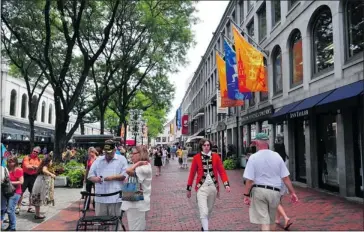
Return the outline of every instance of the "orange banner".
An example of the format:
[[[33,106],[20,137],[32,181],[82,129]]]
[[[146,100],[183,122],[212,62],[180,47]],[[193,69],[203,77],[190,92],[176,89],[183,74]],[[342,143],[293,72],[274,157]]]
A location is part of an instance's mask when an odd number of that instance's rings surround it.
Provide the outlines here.
[[[232,28],[234,37],[236,56],[237,64],[238,68],[239,90],[241,92],[246,92],[250,91],[253,92],[264,92],[268,91],[266,75],[265,71],[263,58],[264,58],[263,54],[248,42],[245,39],[238,31],[234,25]]]
[[[221,96],[221,107],[233,107],[240,106],[244,105],[244,101],[238,100],[233,100],[228,98],[227,88],[226,71],[226,67],[225,62],[221,56],[216,52],[216,61],[219,79],[220,90]]]

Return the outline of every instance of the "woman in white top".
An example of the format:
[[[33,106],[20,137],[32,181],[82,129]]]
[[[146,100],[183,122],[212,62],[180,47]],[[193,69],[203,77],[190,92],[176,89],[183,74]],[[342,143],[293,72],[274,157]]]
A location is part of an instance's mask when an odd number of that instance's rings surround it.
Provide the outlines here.
[[[163,147],[162,150],[162,165],[165,166],[166,164],[167,156],[167,152],[166,148]]]
[[[149,161],[149,156],[146,147],[142,146],[136,146],[131,154],[131,158],[133,165],[126,170],[127,174],[130,176],[136,174],[137,177],[143,191],[144,200],[140,201],[122,201],[122,208],[126,213],[128,224],[129,230],[134,231],[141,231],[146,230],[146,212],[150,210],[151,183],[152,181],[152,169],[151,165]]]

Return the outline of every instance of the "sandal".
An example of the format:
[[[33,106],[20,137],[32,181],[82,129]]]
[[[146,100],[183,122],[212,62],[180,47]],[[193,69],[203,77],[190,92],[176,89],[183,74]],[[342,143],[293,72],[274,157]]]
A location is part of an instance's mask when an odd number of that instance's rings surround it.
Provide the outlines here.
[[[45,219],[45,216],[40,216],[34,215],[34,218],[37,219]]]
[[[287,220],[286,224],[285,222],[284,230],[287,231],[288,231],[289,227],[293,224],[290,220],[291,219]]]
[[[32,208],[28,208],[27,212],[30,213],[35,213],[35,212]]]

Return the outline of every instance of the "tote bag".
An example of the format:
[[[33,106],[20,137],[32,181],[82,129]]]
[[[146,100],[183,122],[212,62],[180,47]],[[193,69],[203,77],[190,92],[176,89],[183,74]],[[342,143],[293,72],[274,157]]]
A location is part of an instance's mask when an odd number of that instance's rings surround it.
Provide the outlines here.
[[[134,176],[129,176],[127,182],[125,183],[124,184],[122,188],[122,200],[125,201],[140,201],[144,200],[143,190],[142,189],[141,185],[138,181],[138,178],[136,174],[132,175]]]
[[[5,175],[3,183],[1,185],[1,191],[3,192],[3,196],[7,198],[14,196],[15,190],[15,188],[11,182],[9,176],[8,170],[5,167],[4,173]]]

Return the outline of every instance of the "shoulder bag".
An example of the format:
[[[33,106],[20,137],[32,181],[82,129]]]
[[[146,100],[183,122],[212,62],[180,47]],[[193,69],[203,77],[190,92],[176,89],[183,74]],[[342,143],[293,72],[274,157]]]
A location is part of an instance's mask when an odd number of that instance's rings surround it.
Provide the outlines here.
[[[122,188],[122,200],[125,201],[140,201],[144,200],[143,190],[142,189],[141,184],[138,182],[138,178],[135,172],[133,176],[129,176],[127,182],[125,183],[124,184]]]
[[[1,184],[1,190],[5,198],[9,198],[13,196],[14,196],[15,192],[15,188],[11,182],[9,176],[9,174],[7,168],[3,168],[5,169],[4,171],[5,177],[4,175],[4,180]]]

